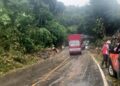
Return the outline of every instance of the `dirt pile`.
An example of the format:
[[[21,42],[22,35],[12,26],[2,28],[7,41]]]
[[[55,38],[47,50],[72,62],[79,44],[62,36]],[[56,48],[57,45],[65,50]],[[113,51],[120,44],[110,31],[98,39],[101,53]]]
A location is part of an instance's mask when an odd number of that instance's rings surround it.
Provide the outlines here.
[[[57,48],[54,49],[49,48],[45,49],[41,51],[34,54],[36,56],[40,58],[45,59],[49,58],[55,55],[61,51],[60,49],[55,49]]]

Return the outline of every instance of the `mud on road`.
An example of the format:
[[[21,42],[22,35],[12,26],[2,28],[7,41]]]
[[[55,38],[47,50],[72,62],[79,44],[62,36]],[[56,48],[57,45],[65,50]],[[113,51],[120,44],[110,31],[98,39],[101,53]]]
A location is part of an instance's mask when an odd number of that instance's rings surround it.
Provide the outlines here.
[[[101,75],[97,66],[94,62],[91,57],[87,51],[83,51],[82,55],[73,56],[69,56],[68,49],[66,49],[54,57],[46,60],[46,61],[39,63],[36,64],[26,69],[20,70],[18,72],[14,72],[5,76],[6,77],[0,78],[0,86],[104,86],[103,83],[103,81]]]
[[[55,55],[55,56],[45,60],[41,62],[39,62],[24,69],[20,69],[16,71],[14,71],[8,74],[3,77],[0,77],[0,86],[30,86],[41,78],[46,74],[57,66],[68,56],[67,49],[65,49],[65,50],[61,52],[57,55]]]
[[[97,66],[91,58],[88,52],[86,51],[85,51],[81,54],[83,55],[74,56],[70,56],[70,60],[63,66],[58,70],[53,73],[46,81],[42,82],[42,81],[38,83],[35,85],[33,86],[104,86],[103,83],[103,81],[101,75]]]

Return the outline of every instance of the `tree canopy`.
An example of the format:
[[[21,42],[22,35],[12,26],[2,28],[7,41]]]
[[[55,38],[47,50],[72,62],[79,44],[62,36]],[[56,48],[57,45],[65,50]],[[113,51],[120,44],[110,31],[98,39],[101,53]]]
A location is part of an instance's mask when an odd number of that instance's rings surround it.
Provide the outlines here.
[[[58,2],[55,0],[16,0],[1,0],[0,3],[1,4],[0,7],[0,44],[1,50],[10,51],[10,49],[12,49],[16,48],[16,50],[20,50],[26,52],[32,52],[37,50],[35,49],[39,49],[42,47],[49,47],[53,45],[58,46],[62,44],[64,39],[65,39],[65,35],[60,35],[62,34],[66,34],[64,26],[59,24],[55,17],[56,15],[56,17],[63,12],[64,8],[64,6],[62,3]],[[60,42],[62,43],[59,43]]]
[[[24,52],[32,52],[40,49],[45,47],[49,47],[53,45],[58,46],[62,45],[66,38],[66,34],[75,33],[81,33],[89,35],[95,36],[96,39],[101,39],[106,36],[109,35],[113,35],[120,27],[120,6],[117,1],[118,0],[110,0],[112,1],[106,0],[90,0],[90,4],[82,7],[70,6],[66,7],[63,3],[59,2],[56,0],[1,0],[0,3],[0,52],[9,51],[12,49],[18,50]]]
[[[63,14],[60,18],[59,21],[69,29],[72,29],[68,27],[73,26],[77,26],[73,28],[78,30],[72,30],[75,31],[77,33],[82,33],[94,36],[97,38],[95,39],[103,38],[104,36],[108,36],[112,35],[118,30],[120,26],[119,27],[120,23],[119,25],[120,19],[120,9],[119,5],[120,6],[117,1],[118,0],[90,0],[90,1],[89,5],[87,5],[82,7],[70,6],[66,7],[66,8]]]

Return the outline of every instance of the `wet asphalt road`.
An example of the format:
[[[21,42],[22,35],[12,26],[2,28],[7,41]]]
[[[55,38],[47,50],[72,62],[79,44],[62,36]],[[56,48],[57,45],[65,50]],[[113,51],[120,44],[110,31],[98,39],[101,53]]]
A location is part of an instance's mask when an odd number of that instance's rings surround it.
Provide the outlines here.
[[[103,83],[103,81],[101,75],[97,66],[94,62],[91,57],[87,51],[83,51],[82,54],[82,55],[73,56],[69,56],[68,49],[63,50],[61,53],[50,59],[41,63],[39,63],[20,71],[11,73],[2,78],[0,78],[0,86],[104,86]]]
[[[71,65],[68,71],[67,70],[64,74],[63,73],[61,77],[63,77],[63,78],[62,80],[58,82],[54,85],[52,86],[103,86],[102,76],[101,78],[101,76],[98,68],[91,58],[89,54],[86,52],[84,52],[83,55],[79,56],[74,56],[70,58],[72,58]]]

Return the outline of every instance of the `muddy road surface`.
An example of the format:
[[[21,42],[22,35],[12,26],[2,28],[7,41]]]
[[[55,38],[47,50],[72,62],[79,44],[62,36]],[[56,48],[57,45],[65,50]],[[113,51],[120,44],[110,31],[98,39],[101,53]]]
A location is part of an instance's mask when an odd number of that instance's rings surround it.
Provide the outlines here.
[[[70,56],[68,50],[69,49],[66,49],[62,51],[62,52],[55,56],[42,62],[36,63],[36,64],[25,69],[20,70],[15,72],[13,72],[1,78],[0,79],[0,86],[104,86],[102,77],[100,72],[97,66],[93,60],[88,52],[89,51],[84,51],[83,50],[82,55]]]

